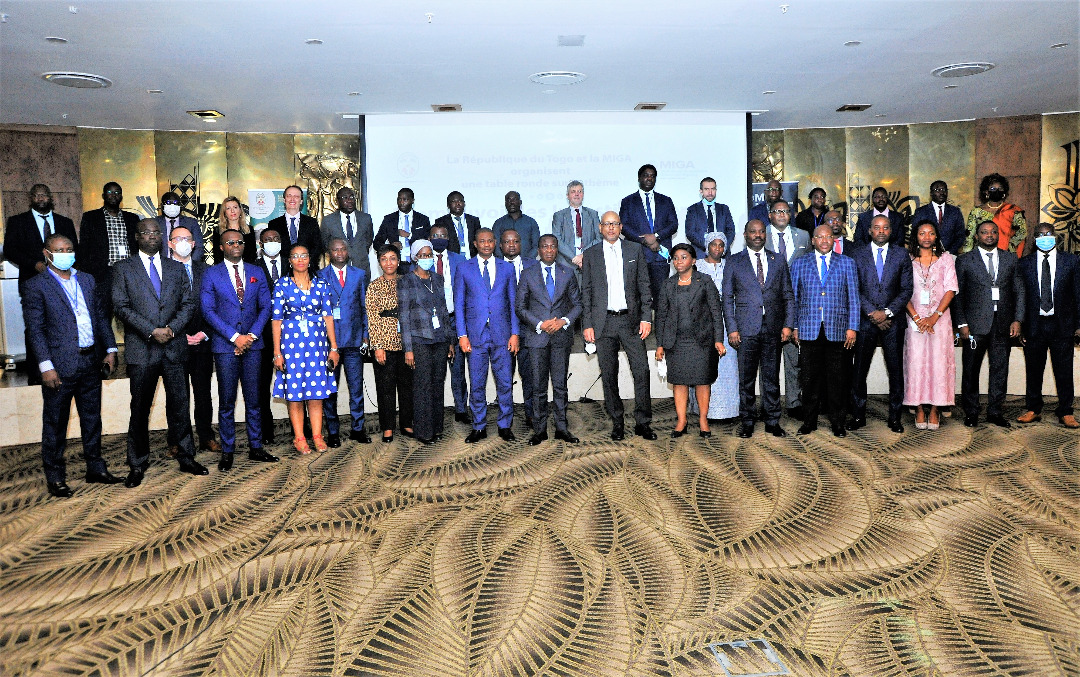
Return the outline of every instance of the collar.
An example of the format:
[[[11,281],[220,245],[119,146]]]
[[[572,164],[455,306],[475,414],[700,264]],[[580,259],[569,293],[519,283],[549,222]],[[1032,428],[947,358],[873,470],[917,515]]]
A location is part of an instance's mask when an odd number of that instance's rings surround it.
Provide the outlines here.
[[[335,264],[331,263],[331,267],[336,271],[334,272],[346,270],[347,268],[347,264],[344,266],[339,267]]]
[[[400,216],[411,216],[413,213],[413,209],[408,212],[401,212],[400,209],[398,213],[400,218]]]
[[[879,211],[874,207],[873,210],[872,218],[878,216],[884,216],[888,217],[890,214],[890,210],[888,206],[884,211]]]
[[[650,191],[646,191],[639,189],[638,193],[642,198],[643,200],[645,196],[652,196],[652,195],[655,191],[656,190]]]
[[[272,263],[279,260],[280,258],[280,254],[276,256],[272,256],[266,255],[264,253],[263,257],[267,264]]]
[[[883,250],[886,255],[887,255],[889,245],[889,241],[882,245],[879,245],[871,241],[871,246],[875,248]]]
[[[150,260],[151,256],[145,253],[141,250],[138,250],[138,253],[144,263],[144,265]],[[156,253],[152,256],[159,258],[159,261],[161,256],[161,252]]]
[[[299,218],[301,214],[302,213],[298,211],[296,214],[290,214],[286,211],[284,215],[286,219]]]
[[[51,209],[49,212],[43,214],[33,209],[30,210],[36,218],[47,218],[51,222],[55,221],[54,213]]]
[[[506,262],[516,266],[517,264],[521,259],[520,255],[517,256],[512,258],[507,257],[503,257]]]
[[[246,270],[243,259],[235,262],[228,261],[227,259],[223,259],[223,262],[227,264],[230,267],[236,266],[240,266],[242,270]]]
[[[945,207],[947,203],[939,203],[932,201],[931,200],[931,205],[935,206],[933,207],[938,207],[943,208]]]
[[[483,256],[479,254],[477,254],[477,258],[478,262],[484,263],[492,259],[493,255],[486,257]]]

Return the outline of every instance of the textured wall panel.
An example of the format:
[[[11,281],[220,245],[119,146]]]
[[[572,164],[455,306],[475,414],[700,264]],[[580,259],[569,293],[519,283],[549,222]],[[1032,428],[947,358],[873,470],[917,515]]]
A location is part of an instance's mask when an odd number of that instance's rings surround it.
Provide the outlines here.
[[[958,206],[965,217],[973,205],[970,199],[975,189],[975,155],[974,132],[975,126],[973,121],[909,125],[909,189],[920,205],[930,202],[930,184],[938,179],[943,180],[948,184],[950,193],[949,203]]]
[[[136,213],[142,217],[154,215],[141,207],[139,198],[152,198],[155,204],[160,195],[155,196],[157,189],[154,132],[146,130],[129,130],[78,128],[78,138],[84,211],[102,207],[102,189],[105,183],[114,181],[120,184],[124,193],[123,209]]]
[[[296,181],[295,171],[293,134],[282,134],[227,133],[226,137],[228,174],[228,194],[237,197],[246,205],[248,189],[282,189]]]
[[[43,183],[49,186],[53,195],[56,212],[72,218],[78,227],[82,206],[78,142],[75,127],[61,127],[18,125],[0,127],[0,186],[3,223],[9,216],[29,210],[29,189],[34,184]],[[3,228],[0,224],[0,235]]]
[[[854,226],[859,213],[869,208],[871,195],[874,188],[880,186],[888,191],[891,205],[901,211],[913,212],[909,204],[909,141],[907,126],[882,126],[875,127],[845,128],[845,134],[847,150],[846,157],[847,196],[849,208],[849,228]]]
[[[815,129],[784,130],[784,181],[799,181],[799,211],[809,206],[808,194],[814,187],[821,187],[826,191],[829,203],[846,209],[846,142],[844,128],[815,128]]]
[[[1010,193],[1008,200],[1023,209],[1029,224],[1037,223],[1038,219],[1040,190],[1042,115],[975,120],[975,174],[974,187],[976,191],[983,176],[995,172],[1000,173],[1008,179],[1010,184]],[[981,201],[977,195],[972,194],[973,205]]]
[[[1038,221],[1053,223],[1058,233],[1063,234],[1065,246],[1072,251],[1080,251],[1080,113],[1042,116],[1041,190]],[[1030,224],[1036,221],[1033,211],[1028,216]]]

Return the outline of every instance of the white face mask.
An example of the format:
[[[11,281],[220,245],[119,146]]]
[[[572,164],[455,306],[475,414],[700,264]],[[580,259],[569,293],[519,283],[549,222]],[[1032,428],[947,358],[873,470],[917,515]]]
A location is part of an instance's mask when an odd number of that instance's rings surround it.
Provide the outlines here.
[[[165,216],[169,218],[176,218],[180,213],[181,209],[179,205],[173,204],[166,204],[163,209]]]
[[[262,246],[264,254],[271,257],[275,257],[279,255],[281,248],[281,243],[273,241],[262,242]]]
[[[186,258],[191,255],[193,248],[193,243],[189,241],[179,241],[174,244],[174,252],[181,258]]]

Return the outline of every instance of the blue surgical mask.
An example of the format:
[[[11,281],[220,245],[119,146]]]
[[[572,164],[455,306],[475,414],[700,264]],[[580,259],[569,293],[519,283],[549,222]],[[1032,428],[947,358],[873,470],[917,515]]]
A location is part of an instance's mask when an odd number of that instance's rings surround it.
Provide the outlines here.
[[[1053,249],[1056,245],[1056,237],[1053,235],[1044,235],[1040,236],[1037,236],[1034,241],[1036,246],[1040,251],[1047,252]]]
[[[434,251],[440,253],[446,250],[448,246],[449,240],[445,238],[436,238],[431,240]]]
[[[711,207],[715,204],[715,200],[710,201],[703,198],[702,197],[702,202],[706,205]]]
[[[65,271],[69,270],[74,265],[75,259],[75,254],[70,252],[51,252],[51,262],[53,266],[60,270]]]
[[[430,271],[434,266],[435,262],[433,258],[423,258],[416,261],[420,268],[426,271]]]

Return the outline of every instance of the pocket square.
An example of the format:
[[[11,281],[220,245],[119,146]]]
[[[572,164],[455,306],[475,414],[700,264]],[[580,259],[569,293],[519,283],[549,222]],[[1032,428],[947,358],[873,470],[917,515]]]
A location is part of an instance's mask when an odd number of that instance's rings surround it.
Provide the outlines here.
[[[630,259],[626,261],[628,262],[626,263],[633,263],[637,260],[635,259]]]

